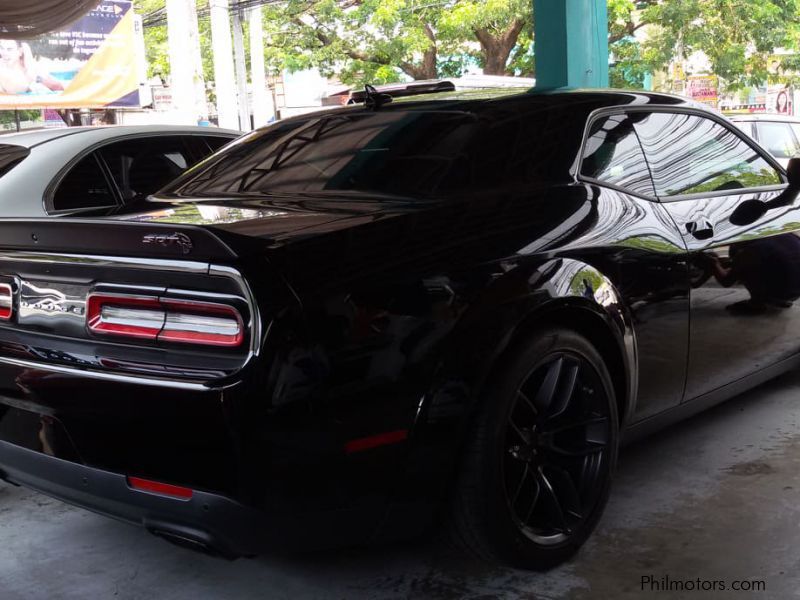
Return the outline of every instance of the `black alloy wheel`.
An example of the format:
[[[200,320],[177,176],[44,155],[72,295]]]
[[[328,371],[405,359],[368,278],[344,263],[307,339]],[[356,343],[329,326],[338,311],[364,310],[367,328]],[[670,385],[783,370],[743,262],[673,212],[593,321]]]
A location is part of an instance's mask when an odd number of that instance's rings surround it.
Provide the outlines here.
[[[559,352],[547,356],[544,362],[535,368],[517,391],[508,420],[503,467],[506,497],[515,522],[522,533],[536,543],[544,546],[562,543],[580,526],[598,502],[602,488],[596,484],[601,481],[608,456],[611,431],[608,399],[598,373],[584,357],[573,353]]]
[[[616,464],[619,430],[616,399],[611,379],[602,357],[586,338],[568,329],[544,330],[516,347],[500,367],[489,385],[482,409],[477,417],[453,500],[454,504],[449,524],[453,539],[473,555],[525,568],[540,570],[550,568],[569,558],[583,543],[597,524],[607,500],[612,475]]]

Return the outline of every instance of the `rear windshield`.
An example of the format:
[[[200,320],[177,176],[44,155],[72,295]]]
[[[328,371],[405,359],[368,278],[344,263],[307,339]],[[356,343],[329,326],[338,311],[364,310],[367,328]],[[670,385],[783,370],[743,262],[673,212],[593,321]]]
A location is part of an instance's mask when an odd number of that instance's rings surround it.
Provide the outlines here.
[[[30,150],[25,147],[9,144],[0,144],[0,178],[10,171],[30,154]]]
[[[333,113],[280,123],[245,136],[160,192],[158,197],[199,198],[218,198],[268,194],[314,194],[352,192],[413,198],[444,197],[526,182],[552,171],[547,164],[555,156],[553,145],[565,137],[561,113],[528,98],[520,106],[483,107],[475,111],[453,110],[390,110],[374,112]]]

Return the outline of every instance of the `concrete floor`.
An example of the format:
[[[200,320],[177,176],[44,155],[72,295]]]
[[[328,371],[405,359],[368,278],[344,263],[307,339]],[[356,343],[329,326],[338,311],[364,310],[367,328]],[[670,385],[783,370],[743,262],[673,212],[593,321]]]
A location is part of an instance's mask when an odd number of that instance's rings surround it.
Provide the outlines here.
[[[800,374],[782,378],[624,450],[618,476],[606,514],[593,538],[571,563],[544,575],[456,562],[429,541],[372,549],[286,558],[278,556],[226,563],[173,547],[136,528],[72,508],[37,494],[0,483],[0,599],[120,599],[357,598],[525,598],[529,599],[726,598],[774,598],[783,600],[800,596]],[[765,580],[764,592],[684,593],[641,591],[640,580],[646,577],[697,580]]]

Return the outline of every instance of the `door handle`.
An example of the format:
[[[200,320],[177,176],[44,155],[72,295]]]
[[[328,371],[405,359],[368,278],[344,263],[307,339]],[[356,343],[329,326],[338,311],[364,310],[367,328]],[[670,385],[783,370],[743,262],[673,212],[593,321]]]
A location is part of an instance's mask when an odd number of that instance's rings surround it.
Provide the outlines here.
[[[714,228],[712,222],[707,218],[704,217],[694,221],[687,222],[685,226],[688,233],[699,240],[707,240],[714,236]]]

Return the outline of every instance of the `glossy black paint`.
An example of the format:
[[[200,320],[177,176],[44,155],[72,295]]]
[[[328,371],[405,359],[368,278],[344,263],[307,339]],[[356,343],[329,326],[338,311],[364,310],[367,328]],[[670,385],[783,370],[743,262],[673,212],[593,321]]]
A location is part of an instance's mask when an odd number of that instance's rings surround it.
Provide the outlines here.
[[[579,175],[584,136],[596,111],[701,110],[670,96],[621,92],[571,92],[474,99],[449,98],[388,104],[377,114],[358,107],[289,122],[247,137],[193,169],[162,193],[153,211],[112,221],[79,223],[91,252],[62,232],[71,222],[0,222],[9,235],[0,252],[98,254],[108,258],[71,265],[45,258],[33,269],[13,259],[0,260],[0,275],[158,286],[237,295],[252,313],[251,343],[246,354],[219,357],[207,352],[100,342],[0,325],[0,440],[113,473],[146,477],[222,495],[268,515],[360,514],[351,539],[344,541],[339,523],[316,524],[306,539],[314,544],[409,536],[429,526],[447,493],[471,417],[479,403],[493,401],[487,382],[494,368],[514,352],[516,342],[553,323],[576,328],[598,346],[612,374],[623,426],[631,434],[670,421],[683,404],[712,391],[716,402],[755,382],[798,352],[796,307],[736,319],[726,312],[727,294],[745,289],[733,277],[725,289],[716,277],[696,273],[711,250],[721,254],[756,237],[774,239],[800,228],[794,193],[782,183],[771,190],[739,191],[671,203]],[[349,123],[390,123],[370,140],[403,149],[429,143],[454,123],[471,126],[446,152],[446,168],[426,169],[399,150],[379,166],[370,148],[353,153],[345,134],[333,167],[355,171],[328,190],[314,165],[284,162],[291,173],[267,165],[265,178],[279,177],[275,192],[242,188],[251,184],[223,164],[234,155],[238,164],[277,130],[290,150],[297,131],[304,131],[300,153],[334,120]],[[789,199],[745,227],[731,223],[731,213],[744,199],[772,200]],[[197,250],[186,256],[179,247],[141,245],[141,234],[179,231],[196,241]],[[348,442],[399,430],[409,432],[394,443],[359,452],[346,452]],[[713,221],[714,237],[700,242],[684,226],[700,212]],[[360,168],[381,169],[403,184],[396,195],[379,180],[358,174]],[[135,365],[77,359],[125,351],[136,356]],[[418,194],[425,180],[438,182],[428,194]],[[0,448],[0,476],[11,460]],[[140,257],[124,267],[114,257]],[[174,512],[159,518],[180,521]]]

